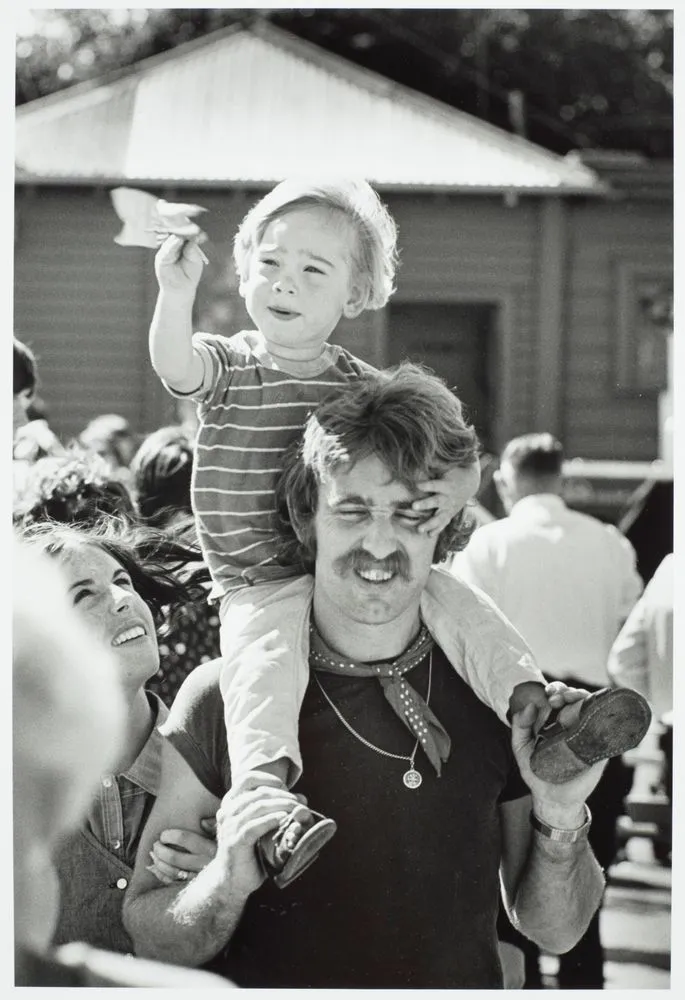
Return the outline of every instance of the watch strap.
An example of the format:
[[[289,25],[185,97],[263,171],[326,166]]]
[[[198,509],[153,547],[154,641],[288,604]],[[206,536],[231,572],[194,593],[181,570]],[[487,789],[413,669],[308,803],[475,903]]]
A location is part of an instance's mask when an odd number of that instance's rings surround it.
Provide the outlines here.
[[[574,843],[587,837],[592,819],[590,811],[586,803],[585,806],[585,821],[579,828],[571,830],[555,828],[543,822],[531,811],[530,822],[534,829],[546,838],[559,843]]]

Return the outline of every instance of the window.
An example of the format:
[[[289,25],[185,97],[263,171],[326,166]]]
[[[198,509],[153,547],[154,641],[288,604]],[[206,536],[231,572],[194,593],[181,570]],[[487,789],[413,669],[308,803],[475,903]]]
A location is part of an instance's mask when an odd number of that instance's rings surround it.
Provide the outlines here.
[[[673,331],[673,273],[671,264],[623,262],[617,264],[617,328],[616,377],[617,388],[621,392],[656,395],[667,387],[667,353],[668,337]]]

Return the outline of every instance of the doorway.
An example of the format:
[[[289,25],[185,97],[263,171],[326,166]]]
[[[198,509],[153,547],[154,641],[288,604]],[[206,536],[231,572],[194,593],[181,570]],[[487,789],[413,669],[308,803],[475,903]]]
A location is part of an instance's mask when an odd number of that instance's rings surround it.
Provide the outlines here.
[[[405,359],[421,363],[443,378],[464,404],[467,418],[475,427],[485,451],[496,451],[498,375],[496,331],[497,327],[497,305],[493,303],[425,303],[400,301],[390,303],[388,319],[388,359],[390,364],[396,364]]]

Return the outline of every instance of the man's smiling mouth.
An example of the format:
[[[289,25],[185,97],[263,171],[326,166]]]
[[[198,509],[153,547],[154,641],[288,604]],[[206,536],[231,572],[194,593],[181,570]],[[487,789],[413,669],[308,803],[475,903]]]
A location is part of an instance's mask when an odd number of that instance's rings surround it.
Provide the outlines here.
[[[378,583],[384,583],[390,581],[395,575],[391,570],[372,569],[364,569],[358,568],[356,571],[357,575],[367,582]]]

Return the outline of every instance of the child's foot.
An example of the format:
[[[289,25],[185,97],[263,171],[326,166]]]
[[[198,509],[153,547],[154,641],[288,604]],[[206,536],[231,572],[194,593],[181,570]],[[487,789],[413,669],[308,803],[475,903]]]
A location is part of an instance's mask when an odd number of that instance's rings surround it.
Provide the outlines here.
[[[645,736],[651,720],[651,711],[646,700],[634,690],[604,688],[582,700],[565,706],[551,717],[538,733],[530,762],[531,769],[540,779],[553,783],[563,783],[572,779],[596,762],[623,754],[638,745]]]
[[[277,887],[284,888],[306,870],[316,859],[322,848],[338,829],[334,821],[310,810],[305,805],[296,806],[276,830],[262,836],[256,845],[257,854],[265,874],[272,878]]]

